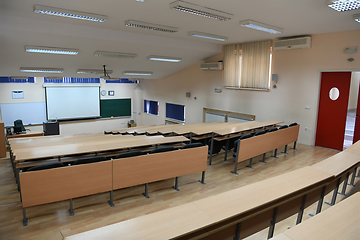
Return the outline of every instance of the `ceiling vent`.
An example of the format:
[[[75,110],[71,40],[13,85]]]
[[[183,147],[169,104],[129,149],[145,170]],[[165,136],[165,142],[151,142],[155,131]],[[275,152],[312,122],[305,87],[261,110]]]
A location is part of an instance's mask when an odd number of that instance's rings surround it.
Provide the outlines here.
[[[274,41],[274,50],[279,50],[296,49],[307,48],[311,48],[311,37],[310,36],[306,37],[294,38],[290,39]]]
[[[201,63],[201,70],[222,70],[223,68],[223,63],[221,62],[211,62],[209,63]]]

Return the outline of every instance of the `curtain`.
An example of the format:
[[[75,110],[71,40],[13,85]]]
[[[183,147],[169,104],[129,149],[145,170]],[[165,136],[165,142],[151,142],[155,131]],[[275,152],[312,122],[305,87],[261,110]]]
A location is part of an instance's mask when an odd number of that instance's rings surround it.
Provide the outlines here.
[[[241,82],[240,87],[242,88],[265,89],[269,89],[269,84],[270,62],[271,40],[266,41],[249,43],[242,44],[241,67]]]
[[[226,87],[235,88],[239,88],[240,86],[239,71],[239,54],[240,46],[239,44],[235,44],[233,45],[225,45],[224,48],[224,77],[223,86]]]

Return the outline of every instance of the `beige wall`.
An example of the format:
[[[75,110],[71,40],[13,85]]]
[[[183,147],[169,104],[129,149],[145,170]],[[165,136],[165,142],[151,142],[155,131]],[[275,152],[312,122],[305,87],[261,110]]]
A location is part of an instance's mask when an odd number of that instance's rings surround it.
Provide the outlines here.
[[[201,71],[199,63],[167,77],[162,79],[141,81],[141,85],[144,90],[144,99],[160,101],[160,116],[144,115],[144,124],[163,124],[165,119],[165,102],[177,103],[186,105],[186,123],[202,122],[202,107],[212,108],[254,114],[259,122],[274,119],[282,120],[287,124],[294,122],[301,124],[299,142],[308,145],[314,145],[320,78],[320,71],[353,70],[360,70],[360,53],[350,54],[344,54],[342,50],[346,47],[358,46],[360,37],[360,30],[354,31],[312,35],[312,47],[308,49],[301,49],[274,51],[273,56],[272,73],[277,73],[279,78],[276,90],[272,88],[269,92],[223,89],[222,93],[215,93],[214,89],[222,86],[222,71]],[[213,61],[222,60],[221,54],[206,61]],[[184,97],[187,91],[191,91],[191,98]],[[355,58],[353,62],[346,61],[350,57]],[[305,106],[310,106],[309,110],[305,110]]]
[[[43,88],[43,77],[36,77],[36,83],[6,83],[0,84],[0,103],[15,103],[38,102],[45,102],[45,88]],[[94,133],[100,133],[106,130],[120,129],[128,126],[126,124],[131,118],[120,118],[122,119],[100,120],[89,122],[80,122],[72,123],[60,124],[60,134],[71,134]],[[100,90],[105,90],[107,91],[112,90],[116,91],[114,97],[107,96],[101,96],[101,99],[124,98],[132,98],[132,105],[133,103],[133,91],[137,84],[125,84],[105,83],[105,81],[101,80],[101,86]],[[24,99],[12,99],[12,90],[24,90]],[[25,127],[34,131],[42,131],[42,126],[29,126]],[[133,112],[132,115],[133,118]]]
[[[352,73],[351,82],[350,93],[349,98],[348,109],[355,109],[357,106],[357,102],[359,90],[360,74],[360,72],[354,72]]]

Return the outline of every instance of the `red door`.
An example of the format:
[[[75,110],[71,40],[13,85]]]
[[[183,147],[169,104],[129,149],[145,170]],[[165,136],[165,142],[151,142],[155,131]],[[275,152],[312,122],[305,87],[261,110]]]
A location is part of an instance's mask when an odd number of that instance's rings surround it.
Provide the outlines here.
[[[360,123],[359,125],[360,121],[359,122],[358,118],[360,115],[360,84],[359,87],[359,93],[358,97],[356,113],[355,124],[354,132],[353,143],[358,142],[356,141],[360,140]]]
[[[349,95],[351,78],[351,72],[323,72],[321,76],[321,81],[319,103],[317,126],[315,145],[339,150],[343,150],[343,145],[345,132],[347,112]],[[333,88],[337,88],[339,93],[336,99],[336,94],[332,94],[330,92]],[[330,95],[332,95],[334,100],[330,99]]]

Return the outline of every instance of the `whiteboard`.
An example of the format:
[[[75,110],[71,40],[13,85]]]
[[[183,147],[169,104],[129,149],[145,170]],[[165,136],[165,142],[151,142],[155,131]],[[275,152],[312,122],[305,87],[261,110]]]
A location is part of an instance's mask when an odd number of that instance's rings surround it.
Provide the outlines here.
[[[45,102],[36,102],[32,103],[16,103],[0,104],[1,112],[1,117],[4,122],[4,126],[13,126],[16,119],[21,119],[24,125],[37,124],[41,124],[46,121],[46,111]]]

